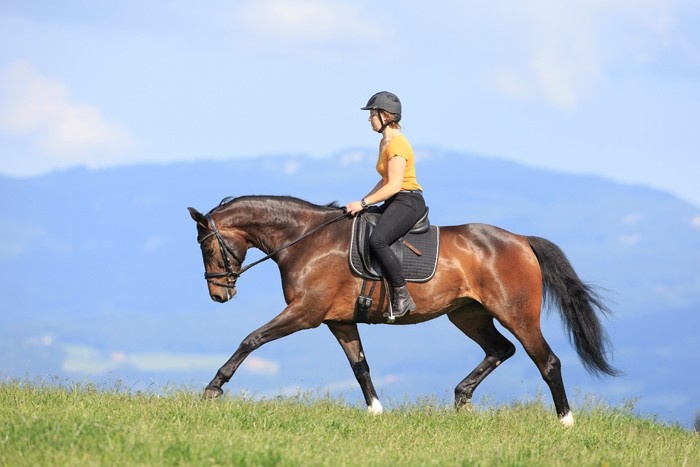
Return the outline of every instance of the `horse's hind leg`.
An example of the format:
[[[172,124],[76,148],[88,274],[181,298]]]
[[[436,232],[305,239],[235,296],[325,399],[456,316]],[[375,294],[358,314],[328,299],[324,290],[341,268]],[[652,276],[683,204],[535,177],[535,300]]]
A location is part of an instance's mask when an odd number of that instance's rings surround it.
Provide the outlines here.
[[[555,355],[542,335],[538,324],[536,330],[531,329],[529,335],[523,335],[522,331],[518,330],[521,335],[516,334],[523,346],[525,350],[537,366],[544,380],[550,389],[559,419],[566,426],[572,426],[574,422],[570,409],[565,391],[561,370],[561,364],[559,358]]]
[[[448,314],[450,321],[466,335],[479,344],[486,354],[481,363],[463,380],[455,387],[455,405],[458,409],[469,403],[476,388],[495,368],[515,353],[515,346],[495,328],[492,316],[486,312],[480,304],[475,302],[465,308],[461,308]]]
[[[561,364],[559,359],[552,350],[542,334],[539,319],[539,307],[528,310],[521,310],[520,314],[516,320],[498,320],[501,324],[514,334],[539,370],[543,379],[550,389],[557,414],[561,423],[566,426],[573,426],[574,419],[571,413],[564,387],[561,371]]]
[[[370,375],[370,370],[364,355],[357,325],[353,323],[326,323],[329,328],[340,344],[344,351],[349,361],[357,381],[361,387],[369,412],[376,414],[382,413],[382,407],[372,382]]]

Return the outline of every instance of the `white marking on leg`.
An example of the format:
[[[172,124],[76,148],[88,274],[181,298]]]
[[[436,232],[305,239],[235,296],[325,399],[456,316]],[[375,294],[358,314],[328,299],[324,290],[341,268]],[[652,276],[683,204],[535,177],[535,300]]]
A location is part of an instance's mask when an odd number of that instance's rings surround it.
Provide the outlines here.
[[[569,412],[559,418],[560,423],[566,427],[573,427],[575,423],[574,418],[571,412]]]
[[[368,411],[370,414],[377,415],[382,414],[383,410],[382,406],[379,400],[375,398],[371,401],[373,402],[368,406]]]

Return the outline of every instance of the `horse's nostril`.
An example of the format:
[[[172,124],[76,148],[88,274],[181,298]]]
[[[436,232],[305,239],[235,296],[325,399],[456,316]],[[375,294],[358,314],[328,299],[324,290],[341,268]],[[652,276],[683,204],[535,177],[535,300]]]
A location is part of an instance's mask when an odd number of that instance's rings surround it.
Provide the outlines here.
[[[219,303],[223,303],[224,301],[223,297],[219,295],[214,294],[212,295],[211,296],[212,300],[213,300]]]

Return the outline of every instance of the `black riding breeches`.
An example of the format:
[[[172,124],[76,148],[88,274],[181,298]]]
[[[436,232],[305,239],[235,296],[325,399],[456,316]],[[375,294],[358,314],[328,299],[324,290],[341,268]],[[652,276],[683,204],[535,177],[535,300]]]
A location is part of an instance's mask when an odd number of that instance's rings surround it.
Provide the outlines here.
[[[398,239],[406,234],[424,214],[426,210],[426,205],[421,191],[401,191],[384,202],[379,208],[382,214],[369,239],[370,249],[381,264],[383,272],[392,287],[400,287],[405,285],[406,281],[402,274],[401,265],[397,257],[390,249],[390,245]]]

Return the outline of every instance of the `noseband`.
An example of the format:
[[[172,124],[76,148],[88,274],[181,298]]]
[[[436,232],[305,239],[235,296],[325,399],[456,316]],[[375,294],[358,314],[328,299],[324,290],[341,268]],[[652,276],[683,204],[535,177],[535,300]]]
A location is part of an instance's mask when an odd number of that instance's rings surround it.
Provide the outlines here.
[[[210,224],[212,232],[197,240],[200,245],[206,240],[215,235],[219,243],[220,253],[222,257],[226,271],[217,273],[211,273],[205,272],[204,276],[208,283],[218,286],[228,288],[235,288],[235,284],[239,276],[252,267],[272,257],[281,251],[295,244],[323,228],[349,215],[346,212],[318,226],[294,240],[278,248],[264,257],[242,268],[242,262],[223,238],[210,214],[205,214]],[[229,258],[228,253],[230,253],[234,260],[238,262],[240,268],[238,272],[233,271]],[[225,278],[225,282],[218,282],[217,279]]]

